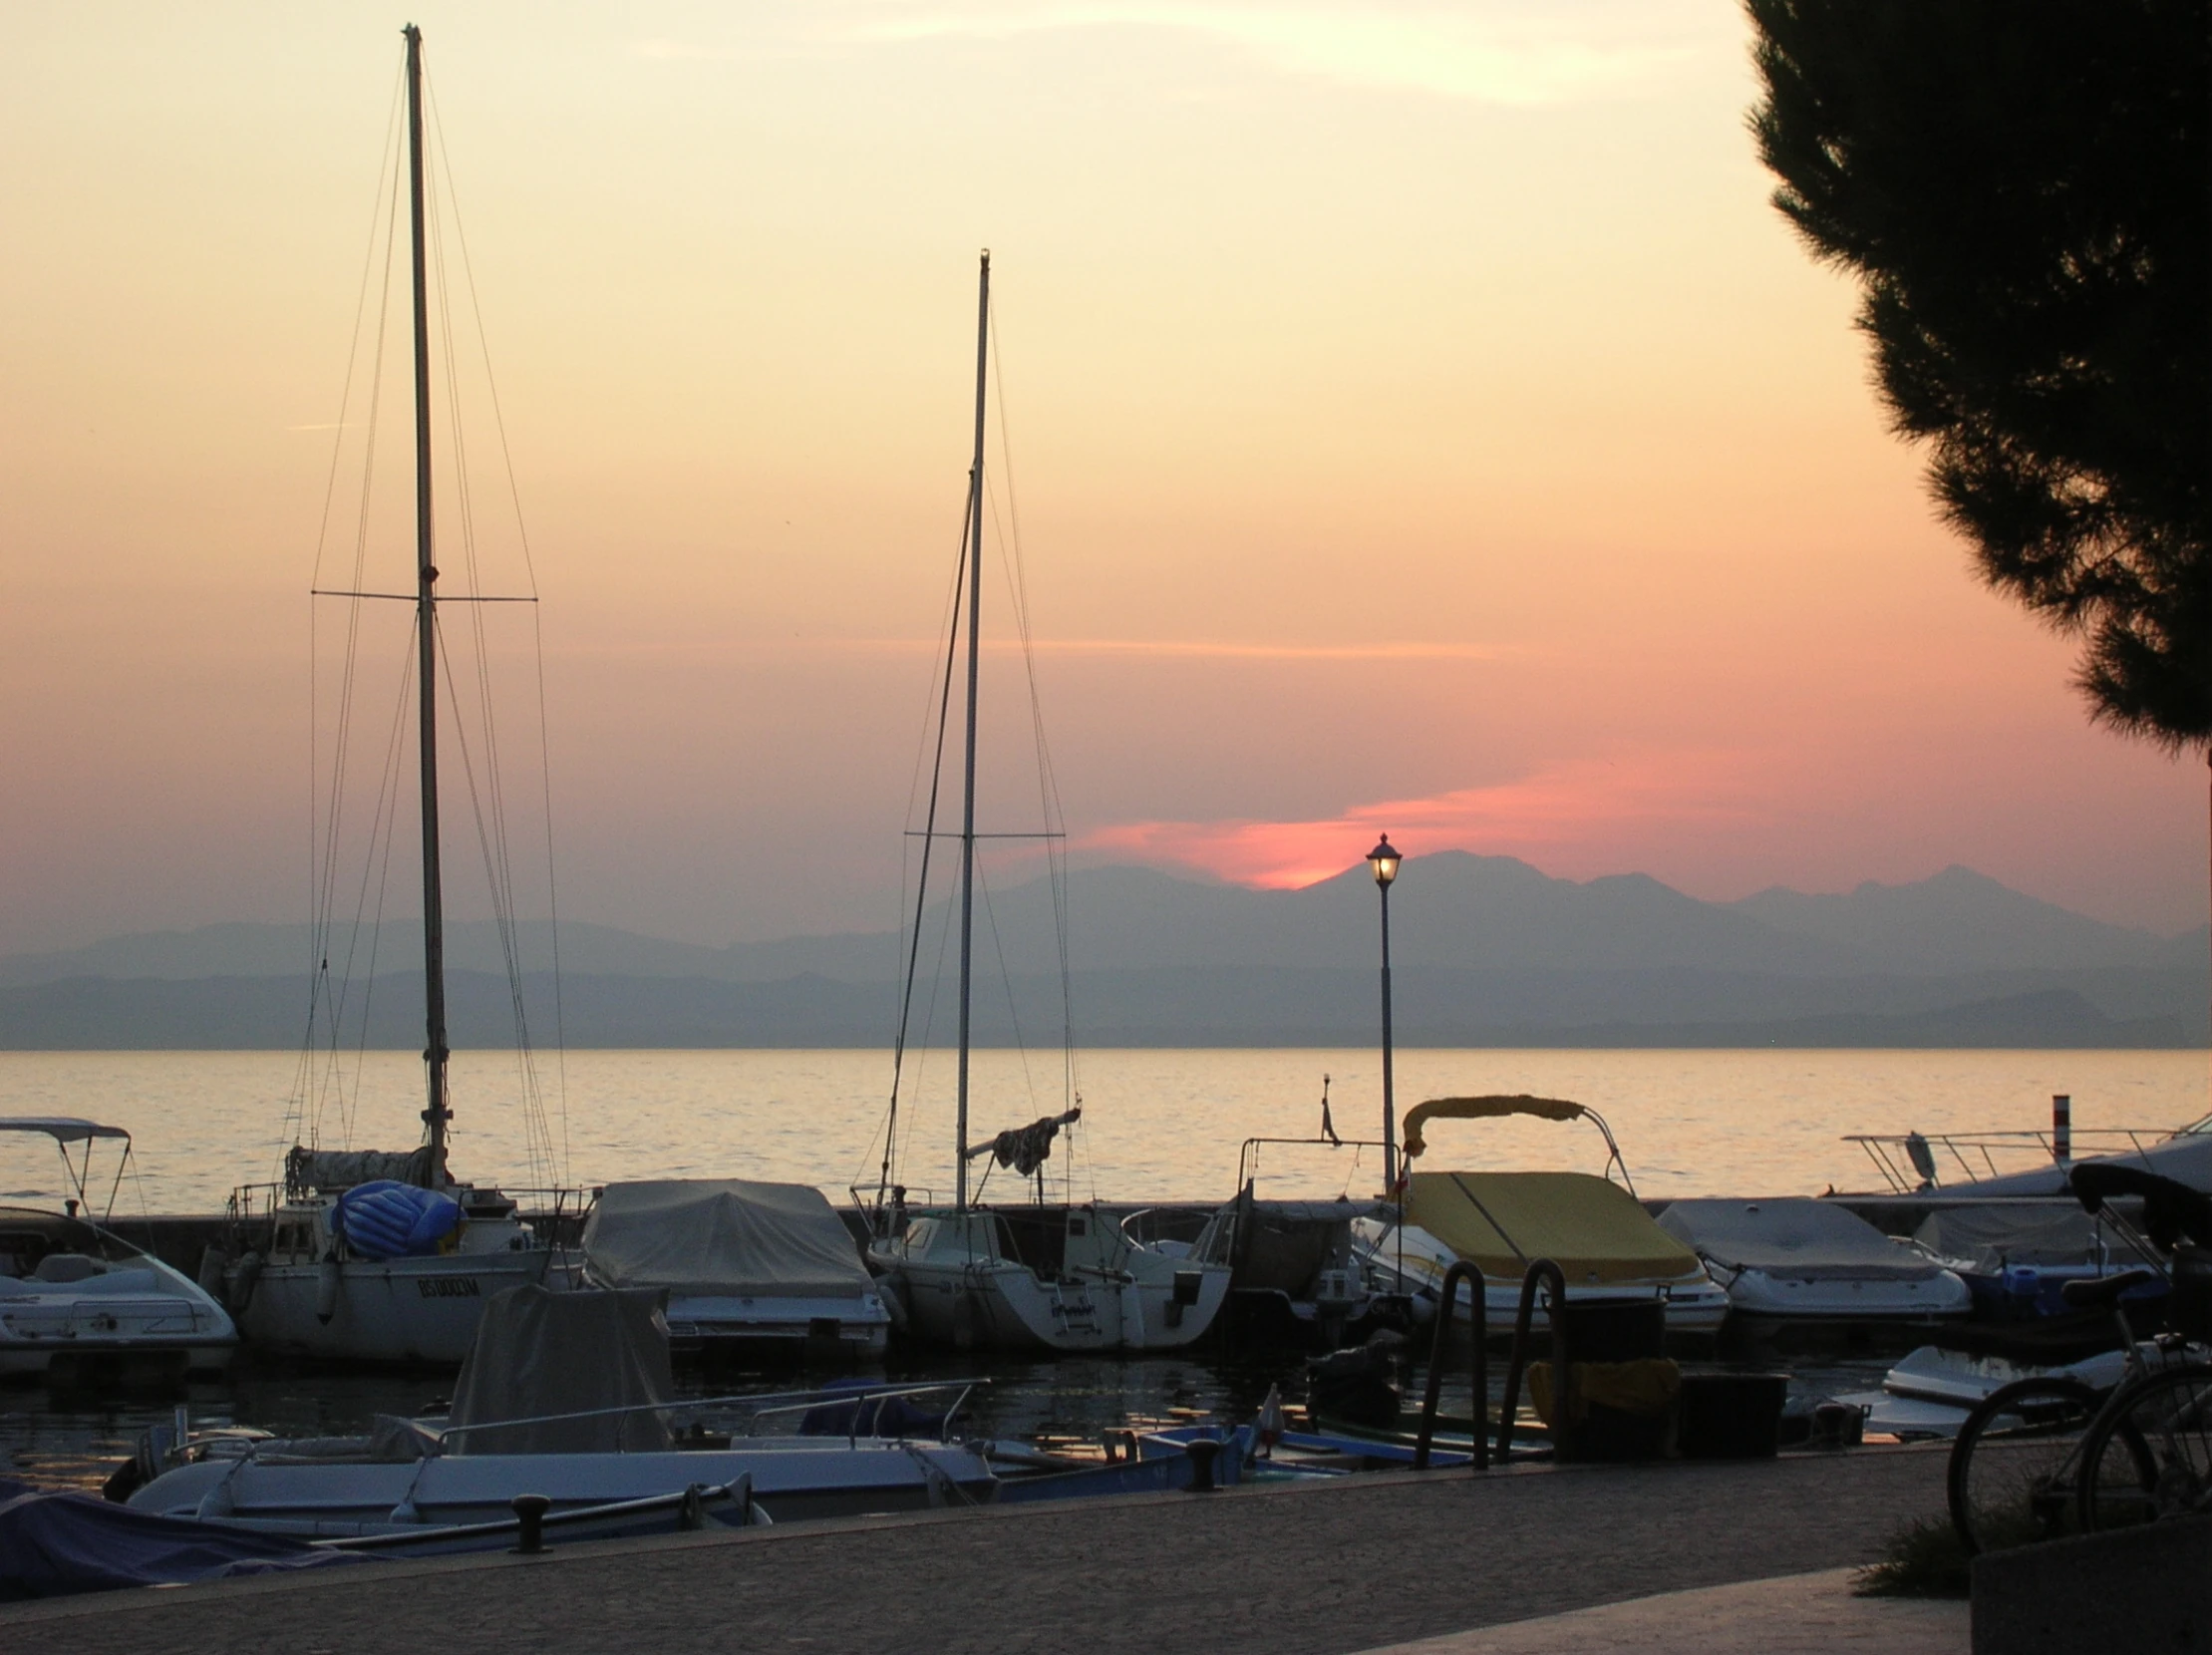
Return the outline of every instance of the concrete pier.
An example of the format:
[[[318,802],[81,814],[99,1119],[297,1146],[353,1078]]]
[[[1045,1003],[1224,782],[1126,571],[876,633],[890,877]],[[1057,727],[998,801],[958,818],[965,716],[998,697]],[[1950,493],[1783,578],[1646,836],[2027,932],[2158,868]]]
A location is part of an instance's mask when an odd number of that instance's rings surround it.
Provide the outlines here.
[[[560,1548],[540,1558],[494,1557],[361,1565],[322,1573],[0,1608],[0,1646],[56,1655],[220,1655],[280,1643],[299,1652],[450,1647],[457,1642],[550,1655],[786,1649],[864,1655],[967,1651],[1163,1655],[1250,1648],[1276,1655],[1336,1655],[1647,1598],[1867,1562],[1904,1519],[1942,1512],[1945,1452],[1941,1447],[1788,1456],[1778,1461],[1377,1475],[1333,1483],[973,1510]],[[1790,1587],[1752,1595],[1771,1617]]]

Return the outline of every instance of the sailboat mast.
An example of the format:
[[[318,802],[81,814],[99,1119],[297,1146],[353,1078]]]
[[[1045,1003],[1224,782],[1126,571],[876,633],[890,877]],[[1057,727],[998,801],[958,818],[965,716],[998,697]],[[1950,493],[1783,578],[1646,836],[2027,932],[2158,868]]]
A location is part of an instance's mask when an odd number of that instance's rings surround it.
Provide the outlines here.
[[[970,498],[967,645],[967,681],[960,932],[956,1176],[956,1210],[966,1211],[967,1191],[975,830],[979,668],[979,637],[989,314],[990,253],[984,249],[980,262],[974,445],[970,479]]]
[[[412,23],[406,27],[416,431],[418,578],[419,733],[425,961],[427,1106],[422,1116],[428,1127],[429,1164],[426,1181],[435,1186],[445,1180],[448,1110],[448,1060],[438,787],[436,636],[436,568],[434,559],[431,411],[421,54],[422,34]]]

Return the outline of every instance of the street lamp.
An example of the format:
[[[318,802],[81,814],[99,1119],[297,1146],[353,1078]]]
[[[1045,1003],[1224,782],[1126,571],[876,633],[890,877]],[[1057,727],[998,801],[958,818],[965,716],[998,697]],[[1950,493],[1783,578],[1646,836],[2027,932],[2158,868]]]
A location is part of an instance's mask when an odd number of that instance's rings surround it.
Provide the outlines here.
[[[1398,1185],[1393,1061],[1392,999],[1389,918],[1389,890],[1399,871],[1401,855],[1385,834],[1368,856],[1380,892],[1382,956],[1381,981],[1383,1086],[1383,1120],[1386,1189],[1395,1197]]]

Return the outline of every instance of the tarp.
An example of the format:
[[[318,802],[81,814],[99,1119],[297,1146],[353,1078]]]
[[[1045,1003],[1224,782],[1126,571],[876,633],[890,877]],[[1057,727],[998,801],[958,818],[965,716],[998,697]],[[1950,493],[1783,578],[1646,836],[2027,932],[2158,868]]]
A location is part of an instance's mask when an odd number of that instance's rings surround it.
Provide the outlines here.
[[[1927,1280],[1941,1274],[1941,1267],[1889,1237],[1844,1207],[1808,1197],[1784,1197],[1758,1200],[1695,1199],[1673,1202],[1658,1219],[1661,1228],[1691,1245],[1701,1255],[1730,1270],[1751,1269],[1795,1280]]]
[[[591,1278],[610,1287],[666,1288],[672,1295],[844,1297],[871,1290],[872,1281],[850,1232],[819,1190],[809,1185],[731,1179],[618,1182],[606,1186],[585,1226],[583,1245]]]
[[[2099,1225],[2075,1200],[1991,1203],[1945,1209],[1930,1213],[1915,1232],[1916,1240],[1943,1258],[1957,1260],[1979,1273],[1995,1274],[2007,1265],[2053,1266],[2094,1264],[2098,1258]],[[2107,1251],[2116,1245],[2107,1237]]]
[[[36,1489],[22,1483],[0,1478],[0,1601],[16,1601],[127,1587],[186,1583],[282,1569],[351,1564],[367,1560],[348,1553],[313,1548],[298,1540],[139,1510],[77,1492]]]
[[[665,1417],[644,1404],[667,1404],[675,1394],[662,1292],[588,1287],[558,1292],[526,1284],[494,1295],[484,1303],[474,1343],[456,1382],[449,1419],[448,1453],[462,1455],[663,1451],[671,1445]],[[623,1408],[631,1412],[484,1429],[494,1423]]]
[[[1469,1172],[1414,1172],[1407,1199],[1409,1221],[1428,1232],[1487,1277],[1518,1282],[1533,1259],[1547,1256],[1560,1265],[1569,1288],[1592,1282],[1670,1281],[1703,1274],[1698,1258],[1690,1248],[1660,1228],[1629,1190],[1596,1175],[1563,1171]]]

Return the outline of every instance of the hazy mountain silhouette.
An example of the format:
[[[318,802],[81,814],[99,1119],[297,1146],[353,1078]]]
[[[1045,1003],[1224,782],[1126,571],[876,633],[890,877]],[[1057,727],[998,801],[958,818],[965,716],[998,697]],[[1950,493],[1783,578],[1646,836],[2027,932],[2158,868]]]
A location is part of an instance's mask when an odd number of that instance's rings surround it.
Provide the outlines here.
[[[1410,1044],[2171,1044],[2200,1040],[2206,1025],[2205,932],[2170,938],[2088,919],[1957,866],[1923,881],[1819,896],[1774,888],[1731,904],[1700,901],[1645,875],[1557,880],[1516,859],[1449,852],[1408,860],[1392,899],[1400,1032]],[[1343,1044],[1373,1038],[1378,895],[1364,865],[1298,891],[1258,891],[1127,866],[1077,870],[1067,891],[1079,1038],[1106,1044]],[[790,938],[716,949],[573,922],[560,927],[562,1006],[570,1045],[869,1045],[889,1040],[902,947],[892,933]],[[294,1045],[304,1030],[311,953],[308,927],[231,924],[109,939],[81,950],[0,959],[0,1047]],[[978,939],[990,986],[978,996],[979,1039],[1050,1036],[1060,1028],[1059,965],[1050,886],[1033,881],[978,893]],[[377,979],[367,1036],[376,1045],[414,1044],[421,1004],[419,924],[328,939],[333,978]],[[476,1046],[511,1038],[502,949],[490,924],[450,927],[457,1041]],[[515,949],[537,1038],[553,1030],[552,933],[543,923],[524,923]],[[941,902],[925,917],[924,962],[938,959],[951,910]]]

